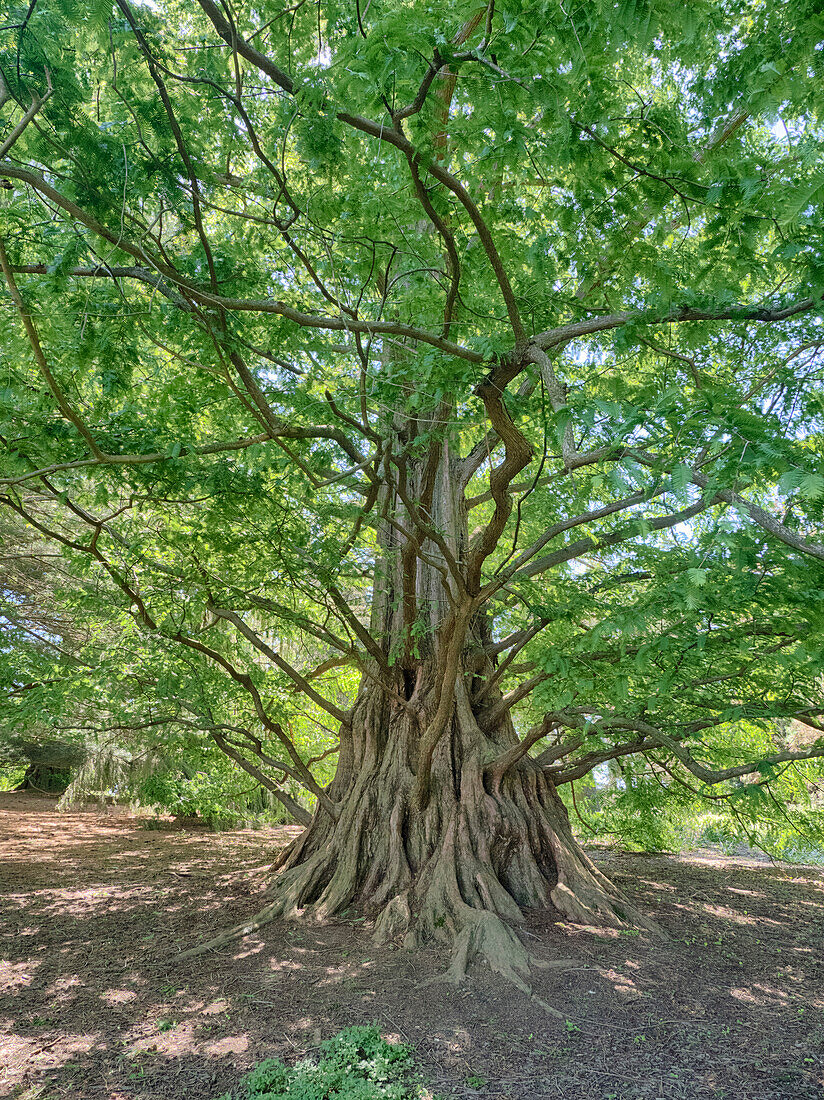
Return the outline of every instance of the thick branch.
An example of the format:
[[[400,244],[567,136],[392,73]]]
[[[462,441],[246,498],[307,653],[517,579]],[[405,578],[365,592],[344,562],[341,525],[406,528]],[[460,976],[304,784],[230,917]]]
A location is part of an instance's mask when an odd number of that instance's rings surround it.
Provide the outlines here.
[[[41,478],[60,472],[104,465],[137,465],[172,461],[175,457],[169,452],[151,452],[146,454],[119,455],[102,454],[98,457],[55,464],[51,466],[35,469],[25,474],[0,479],[0,485],[17,485],[35,478]],[[259,443],[267,442],[272,436],[268,432],[238,440],[209,444],[199,447],[181,447],[177,457],[202,456],[242,450]]]
[[[546,715],[542,721],[531,728],[521,741],[493,760],[486,766],[485,772],[489,776],[494,789],[499,785],[504,775],[527,754],[532,746],[555,730],[557,725],[551,715]]]
[[[5,156],[11,149],[37,114],[53,93],[50,71],[46,67],[45,72],[47,84],[47,92],[41,97],[34,93],[30,106],[7,138],[0,146],[0,157]],[[2,100],[0,106],[7,100],[8,94],[5,84],[0,75],[0,86],[2,90]]]
[[[461,183],[435,160],[427,163],[427,171],[453,193],[467,212],[478,234],[501,291],[515,338],[516,346],[522,346],[527,340],[511,284],[489,229],[477,206]],[[197,0],[221,37],[239,54],[269,76],[284,91],[291,95],[295,89],[291,78],[237,33],[214,0]],[[335,118],[358,131],[395,146],[405,155],[417,156],[417,150],[398,127],[385,125],[366,118],[337,110]]]
[[[304,677],[287,662],[274,650],[236,613],[216,606],[210,601],[207,606],[210,611],[219,618],[231,622],[248,641],[291,679],[302,692],[338,721],[342,723],[347,720],[348,715],[333,703],[321,696]]]
[[[217,731],[211,731],[211,736],[223,753],[233,760],[245,771],[274,795],[294,818],[301,824],[308,827],[313,819],[311,813],[303,807],[260,769],[248,760],[223,736]]]
[[[710,500],[702,500],[678,512],[661,517],[645,518],[600,539],[587,538],[579,540],[520,569],[516,575],[520,577],[531,577],[561,564],[597,550],[613,547],[638,536],[643,530],[654,531],[664,530],[693,518],[709,508],[722,502],[720,494]]]
[[[508,380],[495,369],[475,390],[483,401],[493,428],[504,443],[505,453],[503,461],[493,469],[490,478],[490,490],[495,506],[492,518],[470,547],[467,571],[467,586],[470,592],[478,592],[483,562],[496,548],[512,510],[512,498],[510,487],[515,478],[532,460],[532,448],[524,435],[513,423],[503,399],[503,392]]]
[[[149,260],[167,280],[184,291],[187,297],[203,306],[233,312],[252,312],[282,316],[305,328],[358,333],[395,335],[410,340],[428,344],[451,355],[477,363],[484,362],[484,355],[418,327],[390,321],[375,321],[302,312],[279,300],[228,298],[202,288],[181,276],[176,270],[156,257]],[[0,166],[0,178],[17,179],[33,187],[81,224],[116,247],[140,260],[148,259],[145,249],[132,244],[122,233],[109,230],[76,204],[65,197],[37,173],[3,162]],[[103,275],[103,270],[96,270],[94,274]]]
[[[824,743],[819,743],[807,750],[797,752],[785,751],[767,755],[743,764],[723,769],[710,769],[695,759],[680,741],[697,731],[721,724],[721,720],[702,723],[693,723],[675,735],[667,734],[661,729],[639,718],[628,718],[620,716],[608,716],[593,722],[581,714],[559,711],[553,716],[562,724],[569,727],[604,732],[615,730],[633,731],[643,735],[639,740],[618,746],[611,750],[592,754],[572,767],[555,775],[554,780],[556,784],[572,781],[589,771],[598,763],[621,756],[644,752],[654,748],[667,748],[691,773],[704,782],[711,785],[757,772],[764,767],[782,763],[824,757]]]

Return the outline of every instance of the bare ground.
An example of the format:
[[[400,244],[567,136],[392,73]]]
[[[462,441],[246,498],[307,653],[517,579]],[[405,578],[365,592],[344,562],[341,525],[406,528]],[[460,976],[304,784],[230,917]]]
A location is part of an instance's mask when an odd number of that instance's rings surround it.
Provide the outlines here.
[[[565,1014],[561,1022],[491,975],[475,972],[464,988],[423,983],[446,966],[438,953],[376,949],[357,921],[311,926],[273,924],[229,950],[180,963],[176,953],[260,909],[269,861],[297,830],[285,828],[254,832],[157,831],[121,812],[56,814],[53,799],[0,793],[0,1095],[32,1100],[214,1100],[256,1061],[275,1054],[294,1061],[345,1025],[379,1021],[386,1034],[410,1041],[438,1097],[489,1100],[823,1100],[824,1087],[824,871],[703,853],[687,857],[596,853],[606,872],[671,934],[664,946],[645,936],[569,926],[535,913],[527,936],[537,958],[572,962],[535,972],[535,992]]]

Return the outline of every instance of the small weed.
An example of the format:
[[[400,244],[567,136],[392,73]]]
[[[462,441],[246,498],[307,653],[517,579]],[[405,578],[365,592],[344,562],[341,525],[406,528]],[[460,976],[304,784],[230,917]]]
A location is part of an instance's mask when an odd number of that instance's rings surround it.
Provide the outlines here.
[[[333,1096],[338,1100],[422,1100],[426,1094],[414,1071],[410,1048],[382,1039],[377,1025],[363,1027],[350,1027],[320,1046],[320,1055],[317,1061],[305,1060],[291,1068],[276,1058],[265,1060],[242,1079],[238,1090],[223,1095],[219,1100],[308,1100],[312,1098]],[[484,1083],[482,1078],[473,1078]]]
[[[157,1022],[157,1027],[160,1032],[166,1032],[172,1030],[178,1026],[178,1021],[166,1019],[162,1019]]]
[[[577,1032],[581,1030],[579,1026],[569,1019],[564,1020],[564,1025],[568,1032],[568,1033]]]
[[[487,1082],[484,1077],[473,1073],[465,1078],[465,1084],[472,1089],[479,1090],[484,1088]]]

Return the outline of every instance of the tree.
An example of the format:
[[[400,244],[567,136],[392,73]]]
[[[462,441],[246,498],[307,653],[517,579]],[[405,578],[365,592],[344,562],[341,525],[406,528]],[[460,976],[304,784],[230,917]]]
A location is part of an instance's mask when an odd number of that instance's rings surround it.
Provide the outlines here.
[[[264,919],[280,914],[328,915],[359,905],[382,937],[449,942],[456,976],[476,953],[523,985],[529,961],[515,931],[525,908],[552,906],[570,920],[619,924],[645,921],[576,844],[559,791],[606,761],[632,760],[663,788],[713,791],[735,811],[774,792],[781,776],[824,755],[824,742],[788,748],[775,721],[798,717],[819,732],[822,598],[821,305],[824,296],[821,19],[816,5],[529,4],[273,3],[44,1],[18,7],[3,31],[3,182],[4,509],[62,551],[74,579],[61,596],[77,612],[117,627],[118,644],[90,662],[122,724],[202,729],[242,767],[286,800],[284,782],[299,782],[317,801],[312,823],[284,857]],[[322,754],[337,748],[337,772],[328,784],[300,739],[309,722],[323,733]]]

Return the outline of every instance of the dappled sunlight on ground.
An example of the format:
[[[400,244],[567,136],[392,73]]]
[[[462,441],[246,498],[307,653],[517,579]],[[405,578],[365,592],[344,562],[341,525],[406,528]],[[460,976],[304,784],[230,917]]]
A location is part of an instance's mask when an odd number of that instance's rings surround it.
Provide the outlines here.
[[[298,830],[216,834],[149,829],[123,816],[56,815],[51,802],[0,797],[4,887],[0,948],[0,1095],[39,1100],[214,1100],[256,1061],[272,1055],[298,1060],[343,1026],[378,1019],[386,1032],[413,1043],[439,1097],[458,1100],[605,1100],[821,1100],[824,1013],[824,872],[714,855],[643,857],[601,850],[594,857],[636,903],[658,919],[671,938],[664,944],[636,931],[568,925],[546,912],[527,913],[525,939],[536,958],[551,964],[533,973],[534,992],[563,1013],[560,1022],[495,976],[477,971],[463,987],[423,983],[445,968],[444,956],[374,947],[362,923],[273,924],[218,954],[178,963],[178,952],[253,914],[265,901],[267,862]]]

